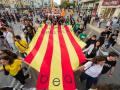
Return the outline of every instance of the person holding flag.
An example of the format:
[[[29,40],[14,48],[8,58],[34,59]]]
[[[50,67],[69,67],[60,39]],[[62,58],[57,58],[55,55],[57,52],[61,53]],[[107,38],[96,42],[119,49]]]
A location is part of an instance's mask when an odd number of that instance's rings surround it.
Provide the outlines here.
[[[68,25],[70,25],[70,20],[68,15],[65,21],[65,24]]]
[[[80,27],[80,25],[78,21],[77,20],[73,27],[74,32],[76,33]]]
[[[22,38],[18,35],[17,35],[14,37],[15,41],[15,45],[19,51],[20,52],[20,56],[23,58],[25,58],[26,54],[25,52],[28,48],[29,47],[27,42],[25,40],[21,39]]]
[[[3,71],[4,73],[4,75],[8,76],[9,75],[16,79],[16,80],[20,82],[16,84],[19,84],[15,86],[13,90],[22,90],[23,87],[26,82],[25,80],[29,78],[31,78],[30,74],[24,75],[24,73],[22,67],[22,61],[19,57],[18,59],[18,56],[13,53],[9,51],[5,52],[7,51],[0,51],[3,53],[0,53],[0,64],[3,66],[0,67],[0,71]],[[18,86],[18,85],[20,85],[19,89]]]

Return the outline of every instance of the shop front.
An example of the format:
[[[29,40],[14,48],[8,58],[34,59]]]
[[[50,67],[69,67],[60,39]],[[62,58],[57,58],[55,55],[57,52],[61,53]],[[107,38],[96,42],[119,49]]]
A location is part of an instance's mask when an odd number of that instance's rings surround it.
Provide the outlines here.
[[[115,12],[116,8],[104,8],[103,11],[103,17],[109,18],[112,17]]]
[[[81,11],[82,12],[83,12],[89,15],[90,14],[91,15],[94,8],[94,5],[95,1],[93,0],[81,0],[81,6],[82,4]]]
[[[92,11],[92,16],[95,17],[97,13],[98,5],[100,4],[96,3],[95,6]]]
[[[109,18],[117,16],[116,17],[119,15],[120,11],[120,0],[103,0],[101,11],[100,13],[102,14],[103,18]]]

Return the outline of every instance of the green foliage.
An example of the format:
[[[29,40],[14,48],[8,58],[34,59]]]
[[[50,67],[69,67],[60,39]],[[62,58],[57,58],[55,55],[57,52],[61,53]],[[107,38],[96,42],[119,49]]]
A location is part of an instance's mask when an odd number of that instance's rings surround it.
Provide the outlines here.
[[[61,8],[65,8],[69,7],[69,3],[70,4],[68,1],[64,1],[60,6]]]
[[[74,9],[75,7],[75,3],[70,3],[70,4],[69,8],[71,5]]]
[[[69,1],[64,1],[60,6],[60,8],[70,8],[72,6],[74,9],[76,4],[75,2],[71,3],[67,2]]]

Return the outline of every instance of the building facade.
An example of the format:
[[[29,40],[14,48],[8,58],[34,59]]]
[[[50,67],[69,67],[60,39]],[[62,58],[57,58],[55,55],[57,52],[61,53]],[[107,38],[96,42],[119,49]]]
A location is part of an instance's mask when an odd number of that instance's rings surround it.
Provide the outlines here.
[[[99,16],[100,14],[105,18],[118,17],[120,17],[120,0],[101,0],[100,3],[98,11]]]
[[[83,12],[87,14],[92,14],[90,15],[95,16],[96,14],[101,15],[105,18],[109,18],[113,17],[117,16],[115,17],[120,17],[120,0],[81,0],[78,2],[80,6],[80,12]]]
[[[99,3],[99,0],[81,0],[78,2],[80,6],[80,12],[88,14],[95,15],[96,14]]]

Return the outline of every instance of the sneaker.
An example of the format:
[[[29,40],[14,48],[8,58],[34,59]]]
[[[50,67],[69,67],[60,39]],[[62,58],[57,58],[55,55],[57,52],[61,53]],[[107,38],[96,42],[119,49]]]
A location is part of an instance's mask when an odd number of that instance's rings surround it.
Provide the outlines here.
[[[21,85],[18,90],[23,90],[24,85]]]
[[[17,82],[13,89],[14,90],[18,90],[16,89],[18,88],[20,84],[21,83]]]

